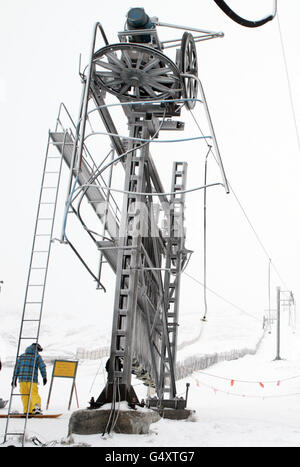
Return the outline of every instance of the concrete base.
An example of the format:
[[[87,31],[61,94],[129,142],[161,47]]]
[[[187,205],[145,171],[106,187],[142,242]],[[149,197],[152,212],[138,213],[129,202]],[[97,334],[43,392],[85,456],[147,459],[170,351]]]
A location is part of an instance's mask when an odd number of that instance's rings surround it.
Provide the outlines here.
[[[162,418],[164,418],[174,420],[186,420],[190,417],[191,417],[195,414],[195,410],[181,409],[174,409],[164,408],[161,413]]]
[[[105,431],[110,414],[110,409],[101,409],[89,410],[79,410],[74,412],[71,416],[69,422],[69,431],[68,436],[73,434],[87,435],[103,433]],[[155,411],[147,409],[141,410],[119,410],[116,424],[113,431],[117,433],[130,434],[148,434],[149,430],[150,424],[157,422],[162,417]]]

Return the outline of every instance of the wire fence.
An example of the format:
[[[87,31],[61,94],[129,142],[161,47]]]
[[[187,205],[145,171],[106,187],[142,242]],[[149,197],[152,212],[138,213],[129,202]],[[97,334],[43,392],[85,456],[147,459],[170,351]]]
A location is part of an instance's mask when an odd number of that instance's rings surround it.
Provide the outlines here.
[[[243,357],[246,355],[255,355],[266,332],[264,332],[255,347],[251,348],[246,347],[241,349],[233,349],[229,351],[202,355],[193,355],[177,363],[175,372],[176,374],[176,380],[183,379],[198,371],[206,369],[215,364],[225,361],[235,360]],[[76,353],[76,359],[81,360],[95,360],[110,356],[110,347],[106,346],[91,350],[87,350],[83,348],[77,348]]]
[[[205,369],[215,364],[225,361],[229,361],[238,359],[243,357],[246,355],[255,355],[257,352],[264,336],[266,332],[264,332],[255,347],[251,348],[233,349],[229,351],[217,353],[195,356],[188,357],[184,360],[182,362],[178,362],[176,366],[176,380],[179,380],[191,375],[194,372]]]
[[[108,357],[110,353],[110,347],[106,346],[105,347],[101,347],[96,349],[91,350],[87,350],[83,348],[77,348],[76,353],[76,359],[81,360],[87,359],[88,360],[96,360],[104,357]]]

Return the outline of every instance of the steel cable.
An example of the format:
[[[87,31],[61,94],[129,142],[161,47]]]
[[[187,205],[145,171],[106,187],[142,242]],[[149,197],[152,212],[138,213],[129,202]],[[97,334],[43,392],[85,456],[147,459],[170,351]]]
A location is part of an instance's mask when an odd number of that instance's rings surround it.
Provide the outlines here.
[[[254,21],[248,20],[244,18],[243,18],[236,13],[226,4],[224,0],[214,0],[214,1],[223,12],[231,19],[235,22],[245,27],[254,28],[260,27],[264,25],[268,22],[273,20],[276,14],[277,10],[277,0],[275,0],[274,5],[274,10],[273,14],[266,17],[260,20]]]
[[[284,287],[287,288],[286,284],[272,260],[268,252],[256,230],[247,213],[241,202],[235,192],[232,186],[228,180],[228,184],[234,196],[234,197],[238,204],[246,220],[253,232],[257,240],[269,261],[271,265]],[[201,134],[203,135],[202,129],[201,128],[199,124],[192,111],[191,109],[190,111],[189,111],[193,119]],[[213,149],[211,149],[211,152],[217,164],[218,164],[218,162],[215,156]],[[206,140],[206,144],[210,147],[209,143]]]

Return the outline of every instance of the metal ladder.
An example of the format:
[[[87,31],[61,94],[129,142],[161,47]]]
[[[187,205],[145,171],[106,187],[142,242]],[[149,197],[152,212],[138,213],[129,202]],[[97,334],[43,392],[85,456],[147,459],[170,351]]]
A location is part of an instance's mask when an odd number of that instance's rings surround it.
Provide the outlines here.
[[[170,204],[170,218],[169,237],[167,241],[166,270],[164,281],[164,286],[165,296],[164,301],[167,313],[167,324],[173,369],[174,371],[176,360],[177,336],[178,332],[179,294],[180,289],[181,269],[185,239],[184,224],[184,211],[185,193],[180,193],[171,195]],[[175,398],[174,389],[170,381],[171,364],[165,341],[162,342],[161,375],[161,393],[168,393],[170,398]],[[183,162],[174,162],[173,167],[172,183],[171,192],[174,193],[184,191],[186,187],[187,163]]]
[[[55,144],[51,142],[49,133],[40,191],[31,254],[26,286],[25,295],[18,342],[16,361],[20,355],[20,351],[23,344],[27,341],[33,343],[38,343],[40,331],[46,285],[52,241],[53,232],[62,167],[62,156],[57,156],[57,150],[53,156],[50,150]],[[24,447],[27,423],[29,415],[29,411],[34,373],[34,365],[31,378],[30,391],[28,395],[28,399],[27,412],[24,418],[24,423],[23,430],[13,431],[10,430],[12,410],[12,402],[15,397],[21,397],[20,393],[14,393],[14,386],[12,386],[8,411],[8,415],[4,438],[4,444],[7,440],[8,436],[20,436]],[[62,144],[64,145],[66,141],[66,132]],[[38,355],[36,353],[34,364]]]

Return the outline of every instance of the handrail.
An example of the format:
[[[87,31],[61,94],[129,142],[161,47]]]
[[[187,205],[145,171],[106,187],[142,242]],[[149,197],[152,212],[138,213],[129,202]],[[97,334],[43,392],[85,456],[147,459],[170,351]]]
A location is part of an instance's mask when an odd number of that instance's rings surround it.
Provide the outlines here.
[[[100,31],[102,35],[104,41],[106,45],[109,45],[109,43],[103,28],[101,23],[99,22],[95,23],[97,24]]]
[[[55,131],[59,130],[58,129],[58,125],[59,123],[63,130],[65,130],[65,129],[62,124],[61,119],[61,115],[62,109],[65,111],[71,122],[74,128],[76,128],[75,122],[74,121],[72,117],[67,108],[63,102],[61,102],[59,108],[58,115],[56,121],[57,122],[56,124]]]
[[[83,98],[80,115],[79,122],[76,133],[75,148],[77,147],[77,143],[79,142],[79,147],[77,153],[77,157],[75,170],[77,174],[80,169],[81,165],[84,140],[83,136],[85,132],[87,112],[88,112],[88,105],[92,73],[93,65],[93,61],[98,30],[100,31],[106,47],[109,43],[103,28],[100,22],[96,22],[94,26],[90,56],[87,76],[83,77],[84,83],[84,87]]]
[[[76,129],[76,125],[70,113],[65,104],[62,101],[59,106],[58,117],[57,115],[55,131],[57,132],[60,126],[64,133],[66,130],[62,122],[62,111],[64,111],[75,129]],[[98,167],[86,145],[84,145],[82,158],[93,174],[98,168]],[[111,201],[109,201],[109,205],[113,211],[115,211],[116,218],[119,222],[119,218],[117,213],[122,213],[115,198],[111,193],[110,197]],[[100,174],[100,177],[105,186],[107,185],[104,178]],[[71,136],[75,139],[74,135],[71,129],[69,129]],[[96,180],[95,186],[97,186],[99,182]],[[107,195],[103,192],[104,197]],[[112,152],[110,150],[109,154]],[[90,158],[91,164],[89,161]]]

